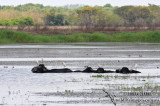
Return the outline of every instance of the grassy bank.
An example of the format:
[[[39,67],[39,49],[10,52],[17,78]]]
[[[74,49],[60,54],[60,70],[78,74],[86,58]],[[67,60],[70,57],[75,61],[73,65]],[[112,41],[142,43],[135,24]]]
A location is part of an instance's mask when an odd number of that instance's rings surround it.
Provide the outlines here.
[[[134,33],[130,32],[125,32],[113,34],[94,33],[92,34],[84,33],[80,33],[69,35],[34,35],[23,32],[12,31],[8,30],[0,30],[0,42],[1,44],[8,43],[59,43],[76,42],[160,42],[160,31],[152,31],[138,32]]]

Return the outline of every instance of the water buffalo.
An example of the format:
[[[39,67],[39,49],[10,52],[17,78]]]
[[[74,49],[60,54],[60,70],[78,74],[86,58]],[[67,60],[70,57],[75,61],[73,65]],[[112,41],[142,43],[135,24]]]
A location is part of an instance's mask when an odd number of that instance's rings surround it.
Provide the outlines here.
[[[52,69],[47,71],[46,73],[66,73],[73,72],[73,71],[67,68],[64,68],[60,69]]]
[[[79,71],[73,71],[67,68],[57,69],[52,69],[50,70],[46,68],[44,64],[39,64],[39,65],[31,69],[33,70],[30,70],[34,73],[64,73],[75,72],[90,73],[113,73],[113,71],[107,71],[102,68],[98,68],[97,70],[93,70],[91,67],[87,67],[86,69],[82,71],[78,70]]]
[[[101,68],[99,67],[96,71],[96,73],[115,73],[115,71],[105,70],[103,69],[105,68]]]
[[[48,70],[45,66],[44,64],[39,64],[39,65],[31,69],[33,70],[30,70],[34,73],[64,73],[71,72],[73,71],[67,68],[59,69],[54,69]]]
[[[116,73],[121,73],[125,74],[132,73],[141,73],[141,72],[134,70],[130,70],[126,67],[121,68],[123,69],[118,69],[117,68]]]
[[[90,67],[87,67],[86,69],[81,72],[88,73],[93,73],[97,72]]]
[[[39,64],[39,65],[31,69],[33,70],[30,70],[34,73],[44,73],[48,71],[48,70],[45,66],[44,64]]]
[[[113,71],[107,70],[109,71],[104,70],[104,68],[100,68],[100,67],[96,70],[94,70],[90,67],[88,67],[84,70],[80,72],[87,73],[114,73],[114,71]]]
[[[85,70],[81,71],[77,70],[79,71],[72,71],[72,70],[67,68],[57,69],[52,69],[50,70],[46,68],[44,64],[39,64],[39,65],[31,69],[33,70],[30,70],[34,73],[68,73],[75,72],[90,73],[121,73],[125,74],[132,73],[141,73],[138,71],[134,70],[130,70],[126,67],[124,67],[121,69],[117,69],[116,71],[112,71],[108,70],[107,71],[102,68],[99,67],[97,70],[93,70],[92,67],[87,67]]]

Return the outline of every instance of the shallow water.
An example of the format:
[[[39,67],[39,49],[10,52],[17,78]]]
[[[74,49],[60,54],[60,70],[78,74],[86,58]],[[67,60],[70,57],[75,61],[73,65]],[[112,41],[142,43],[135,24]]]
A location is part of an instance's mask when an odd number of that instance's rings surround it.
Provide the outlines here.
[[[26,44],[16,45],[1,45],[0,48],[0,105],[43,105],[72,106],[76,105],[85,106],[90,105],[97,106],[101,106],[108,105],[113,106],[113,103],[109,97],[104,97],[107,95],[102,91],[105,90],[112,95],[115,94],[114,100],[117,105],[134,105],[159,105],[160,93],[160,44],[148,43],[72,43],[68,44],[43,44],[35,45],[31,44],[27,45]],[[39,74],[31,73],[31,68],[35,66],[37,59],[40,64],[43,57],[44,64],[50,69],[53,68],[63,68],[62,62],[65,62],[67,68],[71,68],[73,70],[83,70],[85,66],[90,66],[97,70],[99,64],[100,66],[106,69],[114,70],[126,66],[133,69],[135,64],[138,64],[137,70],[143,72],[139,74],[119,74],[113,73],[99,74],[104,76],[100,78],[95,77],[91,77],[98,74],[93,73],[47,73]],[[139,94],[145,92],[144,96]],[[146,94],[147,91],[150,94]]]

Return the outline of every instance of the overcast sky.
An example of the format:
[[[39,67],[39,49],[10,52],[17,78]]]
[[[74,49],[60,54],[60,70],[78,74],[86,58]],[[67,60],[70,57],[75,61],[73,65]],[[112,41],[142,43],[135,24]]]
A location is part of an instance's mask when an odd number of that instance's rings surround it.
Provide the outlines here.
[[[92,5],[92,6],[97,5],[103,5],[109,3],[114,6],[132,5],[147,5],[148,3],[153,4],[160,5],[160,0],[0,0],[0,5],[16,5],[30,3],[38,4],[42,4],[46,6],[46,5],[55,6],[63,6],[69,4],[77,4]]]

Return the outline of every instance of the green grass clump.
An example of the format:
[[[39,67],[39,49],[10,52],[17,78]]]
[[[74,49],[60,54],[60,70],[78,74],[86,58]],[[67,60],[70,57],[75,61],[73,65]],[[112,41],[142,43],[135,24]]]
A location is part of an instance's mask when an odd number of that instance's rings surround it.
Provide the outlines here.
[[[155,85],[154,88],[154,90],[160,90],[160,85]]]
[[[151,42],[160,43],[160,31],[154,31],[136,32],[137,33],[129,32],[125,32],[112,34],[96,33],[91,33],[93,34],[87,33],[77,33],[69,35],[33,35],[28,33],[16,31],[6,30],[0,30],[0,42],[1,44],[16,43],[62,43],[79,42]]]
[[[102,75],[92,75],[91,77],[101,78],[105,76]]]
[[[132,87],[131,89],[135,91],[140,91],[144,88],[140,87]]]

